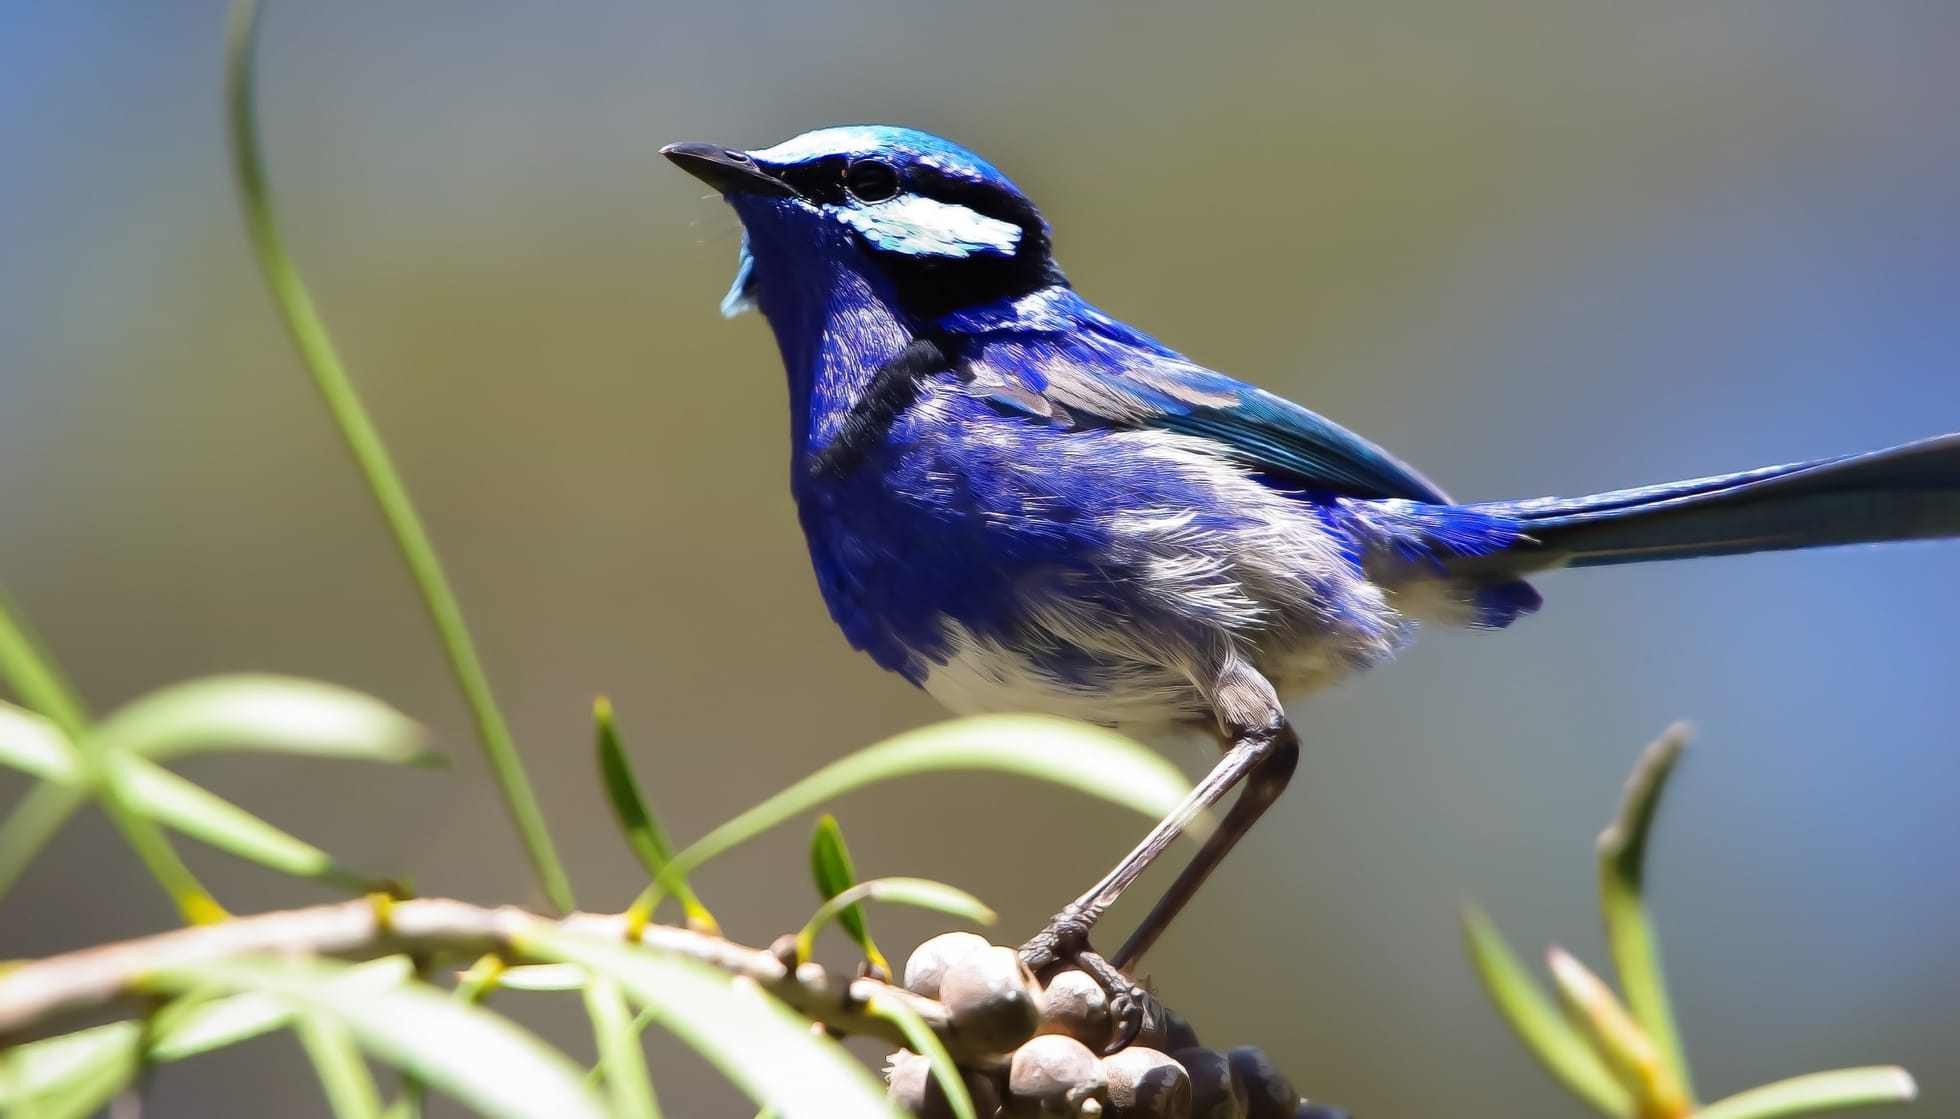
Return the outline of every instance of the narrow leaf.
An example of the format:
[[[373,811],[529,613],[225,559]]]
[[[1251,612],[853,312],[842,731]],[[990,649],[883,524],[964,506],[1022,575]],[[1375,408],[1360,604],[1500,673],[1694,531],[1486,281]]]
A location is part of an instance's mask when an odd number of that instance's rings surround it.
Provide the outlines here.
[[[648,809],[618,736],[611,703],[602,696],[594,702],[594,718],[599,766],[611,806],[631,848],[653,881],[658,879],[672,857],[672,847],[663,827]],[[670,886],[682,904],[689,926],[704,933],[719,934],[719,925],[693,891],[683,875],[676,877]]]
[[[49,782],[37,784],[20,800],[0,826],[0,896],[4,896],[20,878],[32,861],[66,822],[87,800],[75,789]]]
[[[52,722],[28,710],[0,701],[0,762],[38,778],[59,784],[73,785],[81,781],[83,772],[81,762],[67,740]]]
[[[1604,1057],[1608,1066],[1635,1097],[1642,1115],[1663,1119],[1684,1119],[1694,1110],[1681,1085],[1663,1063],[1654,1046],[1606,983],[1569,953],[1555,946],[1548,951],[1547,959],[1555,985],[1568,1012],[1586,1026],[1597,1051]]]
[[[102,1047],[91,1053],[87,1062],[76,1067],[64,1078],[38,1094],[21,1098],[11,1113],[41,1119],[86,1119],[103,1111],[116,1097],[133,1083],[141,1067],[137,1039],[133,1036],[118,1044]]]
[[[498,987],[505,989],[544,992],[559,992],[579,990],[585,987],[589,976],[582,968],[564,964],[543,964],[509,967],[498,976]]]
[[[287,1024],[292,1018],[291,1005],[260,994],[242,994],[210,1000],[193,995],[178,999],[159,1012],[151,1027],[148,1059],[154,1062],[171,1062],[199,1055],[268,1033]],[[142,1039],[143,1027],[135,1021],[119,1021],[19,1046],[0,1052],[0,1107],[13,1107],[22,1099],[46,1093],[85,1065],[106,1060],[118,1049],[135,1047]],[[388,957],[354,966],[334,982],[354,993],[371,992],[400,984],[412,974],[412,963],[405,957]]]
[[[749,981],[734,979],[702,963],[649,949],[599,940],[543,926],[519,937],[519,946],[527,955],[576,964],[615,981],[659,1023],[698,1052],[755,1102],[775,1107],[787,1119],[856,1119],[897,1114],[884,1098],[882,1087],[856,1059],[829,1037],[810,1032],[809,1023]]]
[[[1590,1046],[1539,987],[1484,913],[1468,905],[1460,912],[1468,953],[1490,998],[1530,1052],[1567,1088],[1602,1114],[1620,1119],[1633,1119],[1636,1102]]]
[[[257,116],[255,51],[259,34],[259,0],[233,0],[227,20],[224,55],[226,117],[232,160],[248,234],[268,287],[305,365],[392,532],[400,554],[415,583],[446,654],[458,688],[472,712],[485,757],[543,889],[560,912],[576,908],[570,880],[558,858],[537,799],[462,612],[434,546],[376,426],[368,415],[284,242],[274,211]]]
[[[856,884],[854,864],[835,817],[826,813],[819,819],[812,836],[811,857],[813,879],[822,898],[827,902]],[[879,975],[888,979],[893,974],[889,963],[871,938],[860,907],[851,904],[836,913],[837,920],[858,944],[866,960]]]
[[[149,1054],[152,1061],[169,1062],[200,1055],[269,1033],[288,1024],[294,1015],[291,1004],[265,994],[247,993],[181,1006],[174,1004],[159,1016]],[[414,972],[413,962],[406,956],[390,956],[357,964],[345,969],[329,981],[335,989],[354,997],[374,994],[408,983]]]
[[[970,920],[980,924],[993,924],[996,914],[971,894],[940,882],[918,878],[888,877],[855,884],[827,900],[803,927],[796,939],[797,956],[800,962],[809,958],[815,937],[823,926],[859,901],[872,900],[929,909]]]
[[[511,1022],[482,1008],[463,1004],[424,984],[410,983],[375,992],[352,993],[334,981],[346,974],[346,967],[319,962],[238,959],[205,963],[156,973],[144,985],[157,990],[178,992],[212,987],[272,995],[338,1021],[365,1050],[485,1114],[506,1119],[545,1115],[575,1119],[604,1119],[605,1107],[580,1080],[581,1073],[564,1055]]]
[[[115,1075],[114,1070],[126,1064],[132,1071],[142,1031],[136,1022],[115,1022],[0,1051],[0,1106],[35,1114],[32,1103],[75,1091],[79,1084]]]
[[[952,720],[898,735],[832,763],[716,828],[677,855],[635,906],[638,913],[703,863],[777,825],[857,789],[894,778],[936,772],[981,770],[1010,773],[1045,780],[1099,797],[1158,820],[1182,802],[1191,785],[1175,767],[1145,747],[1111,731],[1063,719],[1024,715],[988,715]]]
[[[1751,1089],[1709,1105],[1697,1114],[1696,1119],[1767,1119],[1913,1102],[1917,1094],[1916,1083],[1906,1070],[1892,1065],[1835,1070],[1804,1075]]]
[[[110,756],[91,736],[87,716],[80,700],[53,661],[26,628],[15,620],[4,595],[0,595],[0,675],[29,706],[45,716],[72,749],[71,757],[77,773],[85,776],[113,824],[188,923],[199,924],[224,919],[225,911],[194,876],[157,825],[127,804],[119,775],[107,764]]]
[[[1685,724],[1675,724],[1645,750],[1629,778],[1617,817],[1599,836],[1596,844],[1601,905],[1609,947],[1629,1010],[1686,1094],[1692,1095],[1690,1073],[1666,985],[1652,919],[1644,899],[1645,855],[1652,826],[1666,782],[1692,733]]]
[[[320,1013],[305,1013],[295,1019],[294,1028],[314,1068],[335,1119],[379,1119],[382,1106],[379,1091],[366,1065],[347,1030],[337,1021]]]
[[[904,1035],[910,1048],[927,1059],[934,1078],[940,1085],[942,1094],[956,1119],[978,1119],[976,1108],[958,1066],[937,1035],[911,1007],[884,993],[878,993],[868,1000],[866,1009],[871,1015],[893,1023]]]
[[[583,990],[585,1007],[593,1025],[599,1061],[614,1114],[619,1119],[659,1119],[660,1112],[653,1092],[638,1031],[618,985],[613,980],[594,976]]]
[[[312,680],[268,675],[241,675],[206,678],[165,687],[138,699],[106,717],[95,733],[108,746],[160,760],[200,750],[239,749],[406,764],[439,764],[441,757],[425,749],[425,732],[418,724],[383,702],[347,688]]]
[[[317,879],[357,890],[369,887],[377,880],[339,865],[326,852],[295,837],[176,774],[132,755],[117,757],[132,806],[151,819],[249,861],[293,876]]]

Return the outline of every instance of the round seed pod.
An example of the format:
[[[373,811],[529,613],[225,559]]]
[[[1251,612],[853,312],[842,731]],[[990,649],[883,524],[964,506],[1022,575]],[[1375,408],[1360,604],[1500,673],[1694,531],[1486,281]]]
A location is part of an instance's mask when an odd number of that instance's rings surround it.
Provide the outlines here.
[[[1247,1119],[1245,1095],[1234,1079],[1228,1058],[1216,1050],[1199,1047],[1177,1051],[1172,1057],[1187,1070],[1192,1083],[1192,1100],[1191,1119]]]
[[[903,973],[903,986],[913,993],[929,998],[939,998],[943,974],[950,964],[970,953],[991,946],[985,938],[971,932],[957,931],[937,935],[920,944],[907,960]]]
[[[1294,1119],[1351,1119],[1350,1113],[1345,1110],[1322,1104],[1316,1104],[1302,1098],[1293,1114]]]
[[[1252,1046],[1241,1046],[1228,1051],[1228,1062],[1234,1078],[1246,1096],[1248,1119],[1292,1119],[1300,1097],[1293,1087],[1277,1069],[1262,1049]]]
[[[1165,1052],[1173,1052],[1184,1049],[1199,1047],[1201,1043],[1194,1029],[1184,1017],[1176,1012],[1165,1008]]]
[[[1102,1104],[1107,1098],[1107,1084],[1101,1060],[1082,1043],[1066,1035],[1044,1035],[1035,1037],[1015,1051],[1008,1072],[1007,1097],[1014,1114],[1072,1116],[1103,1113]]]
[[[939,985],[939,999],[949,1012],[951,1029],[969,1048],[988,1053],[1004,1053],[1032,1037],[1038,1025],[1041,1002],[1040,992],[1032,976],[1012,948],[988,946],[962,956],[946,968]]]
[[[1107,1080],[1110,1106],[1107,1113],[1113,1119],[1186,1119],[1191,1110],[1191,1080],[1183,1066],[1161,1051],[1133,1045],[1103,1059],[1104,1074]]]
[[[1111,1025],[1107,995],[1093,977],[1080,970],[1060,970],[1049,978],[1044,990],[1039,1034],[1059,1034],[1071,1037],[1098,1051],[1110,1041]]]
[[[899,1104],[918,1119],[954,1119],[955,1113],[940,1084],[932,1075],[930,1060],[906,1050],[900,1050],[890,1056],[887,1072],[889,1085],[887,1098]],[[998,1111],[1000,1104],[999,1094],[991,1080],[976,1073],[964,1072],[962,1077],[978,1115],[990,1117]]]

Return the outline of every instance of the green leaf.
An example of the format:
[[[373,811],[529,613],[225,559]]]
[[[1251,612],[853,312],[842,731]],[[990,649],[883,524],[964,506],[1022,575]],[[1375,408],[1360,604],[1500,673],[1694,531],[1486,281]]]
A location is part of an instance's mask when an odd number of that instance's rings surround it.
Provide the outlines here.
[[[1633,1095],[1641,1116],[1684,1117],[1693,1114],[1693,1101],[1613,990],[1583,963],[1563,949],[1555,945],[1547,951],[1547,962],[1561,1001],[1570,1018],[1585,1028],[1596,1052]]]
[[[24,626],[16,621],[4,595],[0,595],[0,674],[29,705],[45,715],[66,742],[77,773],[84,775],[107,815],[161,888],[169,895],[188,924],[208,923],[226,917],[225,911],[189,870],[161,830],[149,819],[127,804],[120,775],[109,763],[111,755],[92,737],[83,705],[46,652]]]
[[[144,815],[174,829],[244,859],[290,875],[321,880],[356,890],[371,888],[377,879],[340,866],[326,852],[285,832],[184,778],[135,756],[124,755],[114,759],[122,771],[131,804]]]
[[[1175,767],[1145,747],[1111,731],[1067,720],[1032,715],[987,715],[953,720],[901,734],[832,763],[716,828],[678,854],[634,907],[635,913],[650,909],[651,903],[703,863],[773,827],[856,789],[891,779],[934,772],[983,770],[1010,773],[1049,781],[1126,806],[1155,820],[1165,816],[1183,800],[1191,785]]]
[[[48,782],[36,784],[17,804],[0,827],[0,896],[4,896],[19,879],[33,860],[72,815],[85,803],[87,798],[74,789]]]
[[[82,764],[67,740],[51,721],[25,709],[0,701],[0,762],[44,780],[66,785],[78,784],[82,777]]]
[[[1692,733],[1685,724],[1675,724],[1645,750],[1627,782],[1621,807],[1614,821],[1599,835],[1596,845],[1601,905],[1609,947],[1630,1014],[1653,1044],[1661,1061],[1686,1095],[1692,1096],[1690,1073],[1666,985],[1652,920],[1644,899],[1644,859],[1652,826],[1664,787]]]
[[[887,994],[880,992],[867,1001],[866,1010],[872,1016],[891,1022],[902,1031],[910,1048],[927,1059],[932,1073],[956,1119],[978,1119],[976,1108],[958,1066],[937,1035],[912,1008]]]
[[[599,767],[611,806],[632,850],[642,863],[650,880],[657,880],[673,856],[671,844],[663,828],[647,807],[618,736],[611,703],[602,696],[593,704]],[[700,901],[683,876],[675,879],[671,886],[681,902],[690,927],[711,934],[718,934],[720,928],[712,915]]]
[[[388,704],[350,689],[316,681],[269,675],[238,675],[207,678],[165,687],[138,699],[104,718],[95,733],[106,746],[160,760],[201,750],[238,749],[405,764],[441,764],[441,756],[426,749],[424,729]]]
[[[638,1031],[617,982],[595,975],[583,989],[585,1007],[593,1025],[599,1061],[614,1114],[619,1119],[659,1119],[660,1114],[650,1080]]]
[[[336,1119],[379,1119],[382,1106],[379,1090],[349,1033],[338,1021],[319,1013],[304,1013],[295,1018],[294,1029],[312,1064]]]
[[[853,886],[857,880],[854,864],[835,817],[827,813],[819,819],[812,836],[811,853],[812,874],[818,891],[826,902]],[[858,944],[865,958],[876,972],[887,979],[893,975],[890,965],[871,937],[860,907],[852,904],[837,912],[836,918]]]
[[[560,912],[576,908],[570,881],[560,861],[516,744],[433,543],[378,430],[368,414],[284,242],[274,210],[257,117],[255,48],[259,35],[258,0],[233,0],[227,22],[224,53],[224,86],[228,137],[247,233],[272,296],[302,360],[391,531],[447,657],[453,677],[473,716],[482,750],[543,890]]]
[[[855,884],[827,900],[803,927],[796,939],[797,958],[800,962],[809,958],[815,937],[823,926],[859,901],[872,900],[929,909],[970,920],[982,924],[993,924],[997,915],[971,894],[940,882],[920,878],[888,877]]]
[[[137,1050],[143,1029],[136,1022],[115,1022],[0,1051],[0,1105],[28,1115],[38,1115],[56,1109],[57,1099],[90,1097],[96,1093],[88,1085],[101,1085],[105,1102],[135,1071]]]
[[[148,1056],[156,1062],[170,1062],[200,1055],[266,1034],[287,1025],[294,1018],[292,1005],[268,994],[247,993],[206,1001],[175,1004],[160,1015]],[[413,962],[406,956],[390,956],[347,967],[329,981],[336,989],[352,997],[375,994],[407,983],[414,974]]]
[[[589,976],[582,968],[564,964],[541,964],[509,967],[499,974],[497,984],[500,989],[507,989],[540,992],[559,992],[579,990],[585,987]]]
[[[755,1102],[775,1107],[788,1119],[859,1119],[871,1116],[896,1116],[876,1079],[844,1049],[829,1037],[812,1033],[808,1022],[749,981],[734,979],[706,965],[645,947],[623,945],[543,926],[514,938],[527,956],[575,964],[615,981],[660,1024],[690,1045]]]
[[[1894,1065],[1846,1069],[1809,1074],[1748,1090],[1708,1106],[1696,1114],[1696,1119],[1766,1119],[1912,1102],[1917,1096],[1916,1083],[1907,1071]]]
[[[148,1059],[154,1062],[171,1062],[213,1051],[278,1029],[293,1019],[291,1005],[260,994],[241,994],[213,1000],[193,995],[178,999],[159,1012],[152,1026]],[[142,1039],[143,1027],[135,1021],[119,1021],[0,1051],[0,1107],[16,1107],[22,1099],[46,1094],[85,1067],[100,1062],[105,1068],[119,1060],[118,1051],[135,1047]],[[354,966],[335,982],[353,993],[372,992],[401,984],[412,974],[412,963],[405,957],[390,957]]]
[[[1464,906],[1461,917],[1468,953],[1491,1000],[1531,1053],[1566,1087],[1601,1113],[1619,1119],[1631,1119],[1635,1114],[1635,1101],[1592,1048],[1539,987],[1484,913],[1472,906]]]
[[[425,984],[409,983],[375,992],[353,992],[335,981],[347,975],[345,966],[313,961],[237,960],[210,962],[165,970],[146,978],[144,987],[172,993],[215,988],[271,995],[339,1022],[363,1049],[487,1115],[507,1119],[544,1115],[573,1119],[604,1119],[604,1104],[581,1082],[581,1072],[561,1053],[509,1021],[483,1008],[466,1005]]]

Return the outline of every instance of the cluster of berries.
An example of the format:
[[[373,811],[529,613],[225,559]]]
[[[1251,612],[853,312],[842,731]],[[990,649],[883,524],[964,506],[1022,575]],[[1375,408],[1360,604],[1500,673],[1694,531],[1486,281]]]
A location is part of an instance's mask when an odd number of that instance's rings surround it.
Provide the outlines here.
[[[1047,1119],[1065,1117],[1112,1119],[1347,1119],[1347,1112],[1304,1100],[1259,1048],[1244,1046],[1225,1052],[1202,1047],[1190,1025],[1173,1012],[1148,1016],[1140,1034],[1126,1047],[1104,1056],[1118,1029],[1103,988],[1087,973],[1063,965],[1039,977],[1029,972],[1012,948],[995,945],[972,933],[956,932],[933,937],[915,949],[904,970],[905,988],[938,1001],[949,1011],[952,1035],[962,1053],[991,1055],[962,1066],[962,1076],[981,1119]],[[951,1119],[953,1113],[925,1058],[902,1049],[891,1057],[887,1073],[889,1096],[921,1119]]]

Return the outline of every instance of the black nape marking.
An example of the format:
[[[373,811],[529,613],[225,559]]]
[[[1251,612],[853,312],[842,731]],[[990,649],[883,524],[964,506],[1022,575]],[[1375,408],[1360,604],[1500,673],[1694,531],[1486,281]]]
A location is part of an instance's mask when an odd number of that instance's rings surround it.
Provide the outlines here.
[[[879,366],[827,445],[811,457],[807,471],[814,477],[839,477],[855,467],[869,449],[881,440],[897,417],[916,400],[921,380],[951,366],[944,349],[931,337],[917,338],[899,353]]]
[[[903,176],[908,192],[973,210],[987,217],[1011,223],[1022,231],[1013,257],[982,255],[959,258],[878,254],[908,312],[930,321],[951,312],[1021,295],[1050,286],[1066,286],[1068,282],[1051,258],[1051,240],[1047,224],[1032,201],[1003,184],[956,176],[924,163],[905,167]]]

